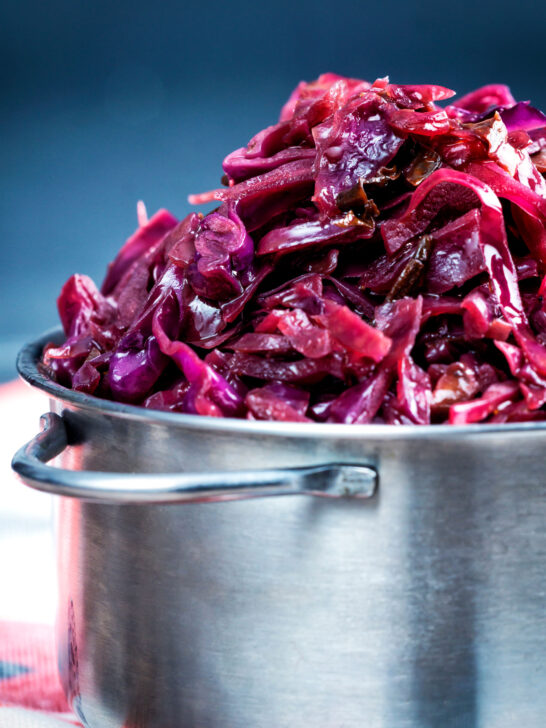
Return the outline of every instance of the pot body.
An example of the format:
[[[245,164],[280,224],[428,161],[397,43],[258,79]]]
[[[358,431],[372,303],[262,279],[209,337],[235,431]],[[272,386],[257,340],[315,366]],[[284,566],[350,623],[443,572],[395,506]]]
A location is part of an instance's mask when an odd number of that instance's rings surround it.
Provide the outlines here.
[[[133,472],[218,471],[340,462],[373,464],[379,475],[379,489],[370,500],[333,500],[301,496],[163,505],[114,505],[60,497],[58,513],[59,565],[59,663],[64,689],[87,728],[485,728],[542,728],[546,711],[546,502],[544,429],[511,431],[465,428],[446,435],[408,433],[405,427],[392,437],[372,427],[370,437],[315,433],[294,437],[266,431],[237,431],[133,419],[55,399],[51,408],[63,417],[80,442],[57,458],[62,468]]]

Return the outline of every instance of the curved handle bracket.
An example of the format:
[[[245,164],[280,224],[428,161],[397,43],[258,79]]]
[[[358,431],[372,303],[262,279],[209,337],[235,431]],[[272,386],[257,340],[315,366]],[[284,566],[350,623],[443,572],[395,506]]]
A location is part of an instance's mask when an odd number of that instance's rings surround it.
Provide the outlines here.
[[[371,498],[377,489],[377,471],[368,465],[333,463],[311,466],[245,471],[146,474],[65,470],[47,465],[47,461],[61,453],[69,444],[64,420],[58,414],[48,413],[41,417],[43,430],[16,453],[11,466],[23,482],[36,489],[59,495],[106,503],[139,503],[198,502],[282,495],[306,494],[334,498],[346,497],[362,499]]]

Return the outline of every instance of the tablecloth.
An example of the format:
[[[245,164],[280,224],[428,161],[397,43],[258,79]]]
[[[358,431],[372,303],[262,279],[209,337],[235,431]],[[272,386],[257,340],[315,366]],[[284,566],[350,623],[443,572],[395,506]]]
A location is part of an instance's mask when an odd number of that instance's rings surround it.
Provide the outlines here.
[[[68,708],[57,676],[54,640],[54,623],[56,583],[51,525],[51,496],[26,488],[15,479],[10,468],[11,458],[16,449],[39,431],[39,415],[49,409],[46,396],[32,390],[20,381],[0,385],[0,412],[2,436],[0,442],[0,728],[63,728],[80,725]]]

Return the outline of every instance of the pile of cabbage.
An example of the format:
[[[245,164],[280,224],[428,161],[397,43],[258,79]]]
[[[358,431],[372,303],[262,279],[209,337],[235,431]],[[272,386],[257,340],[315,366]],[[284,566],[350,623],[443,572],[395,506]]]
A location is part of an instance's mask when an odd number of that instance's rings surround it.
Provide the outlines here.
[[[546,116],[526,102],[516,102],[506,85],[488,85],[440,107],[454,92],[437,85],[394,85],[386,78],[369,83],[326,73],[311,83],[300,82],[282,109],[279,122],[257,133],[248,144],[225,157],[221,189],[189,197],[192,204],[219,202],[207,216],[194,211],[181,221],[163,209],[148,219],[141,209],[140,224],[109,267],[100,291],[88,277],[74,274],[63,287],[57,304],[66,336],[65,344],[45,346],[42,366],[60,384],[91,395],[160,410],[223,417],[301,422],[414,424],[534,421],[546,418],[546,180]]]

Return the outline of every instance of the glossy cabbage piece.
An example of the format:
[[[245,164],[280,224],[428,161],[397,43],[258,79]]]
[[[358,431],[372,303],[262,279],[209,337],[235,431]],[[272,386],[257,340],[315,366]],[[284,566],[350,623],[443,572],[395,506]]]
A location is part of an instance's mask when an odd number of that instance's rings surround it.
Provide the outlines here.
[[[527,101],[517,101],[506,86],[492,83],[453,100],[454,92],[438,84],[400,85],[384,77],[371,82],[326,73],[310,83],[300,82],[274,122],[224,159],[222,188],[191,196],[192,204],[217,201],[219,207],[205,215],[193,211],[180,221],[164,209],[148,219],[140,204],[138,228],[110,264],[100,291],[87,276],[73,275],[62,289],[57,305],[66,338],[61,346],[46,345],[42,367],[59,383],[91,395],[177,413],[281,421],[408,425],[538,421],[546,416],[546,116]]]

